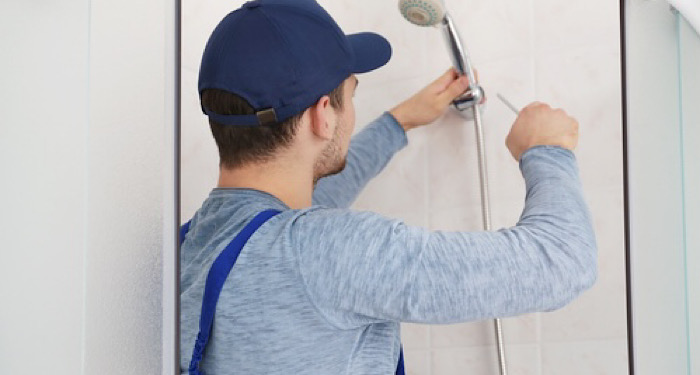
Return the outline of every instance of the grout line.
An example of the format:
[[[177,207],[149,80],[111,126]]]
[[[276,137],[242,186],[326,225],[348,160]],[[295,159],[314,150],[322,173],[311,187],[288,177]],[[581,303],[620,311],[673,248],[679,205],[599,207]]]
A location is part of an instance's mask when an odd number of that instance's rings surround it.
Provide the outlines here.
[[[84,152],[85,158],[83,180],[84,185],[83,230],[82,272],[82,301],[81,312],[82,316],[81,323],[81,349],[80,353],[81,359],[80,363],[81,371],[81,375],[86,374],[86,341],[87,295],[87,254],[89,243],[89,238],[88,234],[89,226],[89,157],[90,149],[89,144],[90,138],[89,134],[90,128],[90,111],[91,107],[90,90],[90,63],[91,59],[90,40],[91,42],[90,33],[92,22],[91,18],[92,6],[92,0],[87,0],[87,31],[88,35],[86,39],[87,59],[87,63],[86,82],[87,80],[86,95],[87,107],[84,134]]]
[[[428,335],[427,333],[428,339],[428,360],[427,358],[428,366],[428,374],[431,374],[433,366],[432,365],[433,352],[432,343],[432,328],[429,326],[427,327],[428,331]]]
[[[596,343],[602,343],[618,342],[618,341],[622,342],[627,340],[626,336],[622,336],[617,338],[599,338],[577,339],[553,341],[545,341],[539,344],[535,342],[522,342],[508,343],[508,346],[513,348],[524,347],[529,347],[536,346],[540,348],[545,345],[577,344]],[[433,348],[431,348],[432,351],[451,350],[465,350],[483,348],[491,348],[496,344],[495,343],[486,343],[463,345],[455,345]],[[423,349],[410,349],[413,350],[425,350]]]
[[[543,371],[543,362],[542,339],[542,314],[537,312],[536,327],[536,335],[537,349],[536,351],[538,360],[537,363],[537,374],[542,375]]]
[[[533,99],[537,100],[536,69],[536,60],[535,56],[536,52],[535,18],[535,0],[530,0],[530,54],[531,74],[530,76]],[[543,325],[542,314],[537,312],[536,326],[537,356],[537,374],[542,375],[543,373],[542,327]]]
[[[536,99],[537,94],[536,79],[535,80],[536,73],[536,60],[535,55],[536,51],[535,32],[535,19],[534,21],[535,13],[535,0],[530,0],[530,46],[531,78],[530,76],[532,86],[533,94]]]
[[[574,338],[573,339],[555,340],[543,340],[542,345],[555,345],[577,343],[584,343],[603,342],[626,341],[628,336],[624,335],[625,336],[621,336],[614,338],[582,338],[578,339]]]
[[[426,139],[424,174],[424,184],[425,188],[424,191],[425,197],[424,204],[426,216],[424,222],[429,230],[432,230],[432,225],[430,211],[431,206],[430,183],[429,175],[430,169],[430,165],[431,145],[430,138],[431,132],[425,133]],[[428,353],[428,374],[432,375],[433,369],[433,365],[432,361],[433,357],[432,336],[432,327],[428,325],[427,329]]]

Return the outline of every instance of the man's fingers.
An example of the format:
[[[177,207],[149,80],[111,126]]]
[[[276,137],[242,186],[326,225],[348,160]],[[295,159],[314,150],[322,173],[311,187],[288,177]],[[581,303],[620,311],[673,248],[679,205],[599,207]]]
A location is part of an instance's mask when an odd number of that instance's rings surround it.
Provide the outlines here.
[[[438,99],[441,105],[446,106],[450,103],[457,97],[463,93],[467,90],[469,84],[467,76],[460,76],[459,78],[453,81],[449,85],[445,90],[438,95]]]
[[[457,77],[457,73],[455,69],[451,67],[436,80],[431,84],[431,91],[436,92],[434,93],[439,93],[447,89],[451,82],[453,82]]]

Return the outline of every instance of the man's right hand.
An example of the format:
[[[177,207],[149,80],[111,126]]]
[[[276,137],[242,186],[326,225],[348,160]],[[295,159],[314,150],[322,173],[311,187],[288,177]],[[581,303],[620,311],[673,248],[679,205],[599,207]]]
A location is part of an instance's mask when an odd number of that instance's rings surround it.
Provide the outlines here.
[[[576,120],[568,115],[561,109],[552,109],[549,105],[538,102],[534,102],[521,110],[508,135],[505,143],[513,157],[518,161],[523,153],[530,148],[539,145],[556,145],[573,151],[578,143],[578,130],[579,126]]]

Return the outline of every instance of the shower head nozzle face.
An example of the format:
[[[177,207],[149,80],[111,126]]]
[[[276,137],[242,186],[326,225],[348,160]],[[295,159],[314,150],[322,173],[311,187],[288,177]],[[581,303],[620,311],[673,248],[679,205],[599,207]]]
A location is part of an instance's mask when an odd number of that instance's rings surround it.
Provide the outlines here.
[[[445,15],[445,8],[441,0],[399,0],[399,8],[403,16],[411,23],[421,26],[432,26],[436,25],[442,21]]]

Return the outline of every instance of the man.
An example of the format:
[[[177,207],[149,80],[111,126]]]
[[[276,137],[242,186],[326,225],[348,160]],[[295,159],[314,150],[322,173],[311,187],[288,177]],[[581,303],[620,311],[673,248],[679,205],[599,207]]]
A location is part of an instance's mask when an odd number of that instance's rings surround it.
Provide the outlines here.
[[[383,169],[395,152],[407,145],[405,131],[434,122],[467,87],[467,81],[451,70],[406,101],[377,118],[350,140],[355,120],[352,98],[358,83],[357,74],[376,69],[390,60],[391,48],[386,40],[373,32],[346,36],[315,0],[260,0],[247,3],[224,18],[211,35],[202,58],[199,86],[203,111],[207,114],[220,153],[220,178],[216,187],[191,220],[181,251],[181,370],[214,374],[394,374],[400,362],[399,322],[454,323],[558,309],[593,285],[596,277],[596,243],[589,212],[582,193],[573,151],[578,139],[578,123],[563,112],[535,102],[521,112],[505,142],[525,177],[527,193],[523,214],[515,227],[489,232],[433,232],[372,213],[347,209],[368,181]],[[223,274],[218,302],[202,304],[211,268],[237,241],[240,253],[230,274]],[[280,211],[251,227],[261,212]]]

